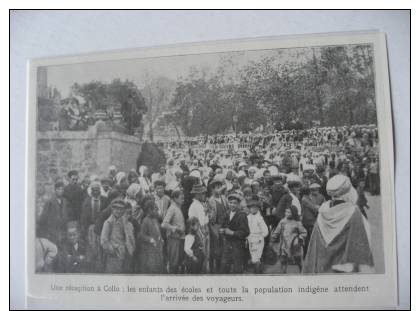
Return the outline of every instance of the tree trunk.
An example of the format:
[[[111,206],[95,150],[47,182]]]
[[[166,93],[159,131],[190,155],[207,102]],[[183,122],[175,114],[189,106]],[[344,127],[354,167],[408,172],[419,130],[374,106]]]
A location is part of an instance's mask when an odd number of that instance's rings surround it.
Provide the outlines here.
[[[152,109],[153,105],[152,98],[149,97],[148,117],[149,121],[149,138],[152,143],[153,141],[153,126]]]
[[[149,138],[152,143],[153,141],[153,123],[150,119],[149,126]]]
[[[180,140],[181,138],[180,133],[176,125],[174,123],[173,125],[176,131],[178,139]]]
[[[315,54],[315,50],[316,49],[312,48],[313,55],[313,59],[316,77],[315,82],[315,96],[318,109],[319,116],[320,126],[324,126],[324,116],[323,105],[319,89],[320,87],[320,77],[317,59]]]

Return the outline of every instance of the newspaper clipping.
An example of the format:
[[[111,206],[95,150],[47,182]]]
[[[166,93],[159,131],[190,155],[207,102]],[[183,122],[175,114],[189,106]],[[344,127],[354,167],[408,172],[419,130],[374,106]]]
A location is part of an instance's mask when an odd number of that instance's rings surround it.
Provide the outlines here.
[[[177,45],[133,50],[31,60],[29,68],[27,218],[27,306],[132,308],[141,309],[216,309],[395,307],[397,303],[393,176],[393,139],[385,35],[378,32],[365,32],[238,40]]]

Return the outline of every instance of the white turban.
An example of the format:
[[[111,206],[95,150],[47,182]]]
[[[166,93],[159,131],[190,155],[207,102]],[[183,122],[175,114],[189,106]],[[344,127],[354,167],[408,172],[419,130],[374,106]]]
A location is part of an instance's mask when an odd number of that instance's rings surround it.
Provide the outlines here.
[[[140,177],[144,177],[144,173],[147,168],[147,167],[143,165],[139,167],[139,173]]]
[[[199,170],[195,169],[190,172],[190,176],[198,178],[201,178],[201,174]]]
[[[131,198],[135,198],[136,195],[141,191],[141,187],[140,184],[134,183],[132,183],[128,188],[126,192],[127,196]]]
[[[327,183],[326,190],[329,195],[336,200],[341,200],[355,204],[357,203],[358,196],[357,192],[352,185],[350,179],[346,176],[339,174],[331,178]]]
[[[120,184],[122,180],[126,177],[126,173],[124,172],[118,172],[115,177],[118,185],[119,184]]]

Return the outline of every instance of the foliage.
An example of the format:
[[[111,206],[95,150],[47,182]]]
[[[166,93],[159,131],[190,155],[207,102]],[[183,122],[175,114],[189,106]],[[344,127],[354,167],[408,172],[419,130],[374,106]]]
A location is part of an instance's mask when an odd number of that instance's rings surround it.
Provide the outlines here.
[[[225,68],[229,61],[225,59],[213,75],[193,68],[187,78],[178,82],[171,104],[174,111],[174,117],[165,120],[181,128],[186,135],[207,135],[231,131],[233,127],[233,115],[237,116],[237,131],[247,132],[261,126],[266,129],[275,129],[305,128],[317,125],[325,126],[376,123],[374,79],[372,47],[368,45],[345,46],[298,49],[295,57],[290,57],[285,61],[280,62],[277,56],[268,56],[258,61],[251,62],[244,66],[234,78]]]
[[[152,80],[147,79],[145,87],[142,89],[142,93],[145,99],[145,103],[147,106],[147,122],[150,140],[153,141],[153,128],[155,124],[162,115],[163,112],[168,109],[171,97],[175,87],[175,82],[169,79],[163,77],[159,77]]]
[[[152,171],[159,171],[160,167],[165,166],[166,160],[164,152],[157,144],[145,141],[143,144],[140,152],[137,159],[137,171],[142,164],[152,169]]]
[[[38,126],[38,130],[42,131],[46,130],[50,130],[53,128],[50,128],[50,123],[58,120],[58,108],[55,102],[52,100],[48,98],[38,97],[37,104],[37,114],[38,120],[37,124]]]
[[[88,83],[82,84],[75,83],[72,87],[72,93],[81,97],[86,101],[92,111],[106,111],[112,117],[115,112],[120,112],[123,117],[124,124],[130,133],[141,124],[142,116],[147,109],[144,98],[136,85],[132,81],[115,79],[110,83],[105,83],[98,81],[93,81]]]

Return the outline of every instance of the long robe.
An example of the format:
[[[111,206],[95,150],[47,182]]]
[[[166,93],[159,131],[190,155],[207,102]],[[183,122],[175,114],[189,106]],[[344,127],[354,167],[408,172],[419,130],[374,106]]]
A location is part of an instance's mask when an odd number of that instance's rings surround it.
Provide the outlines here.
[[[360,211],[354,204],[348,203],[343,203],[330,207],[330,200],[321,206],[317,221],[314,227],[302,271],[304,273],[322,273],[345,272],[359,272],[365,267],[374,267],[373,258],[370,247],[367,225]]]
[[[163,240],[161,234],[160,226],[158,220],[147,215],[143,220],[143,221],[140,227],[139,238],[140,242],[139,251],[139,269],[141,273],[148,274],[160,274],[164,272],[163,251]],[[152,238],[156,243],[154,246],[151,242]]]

